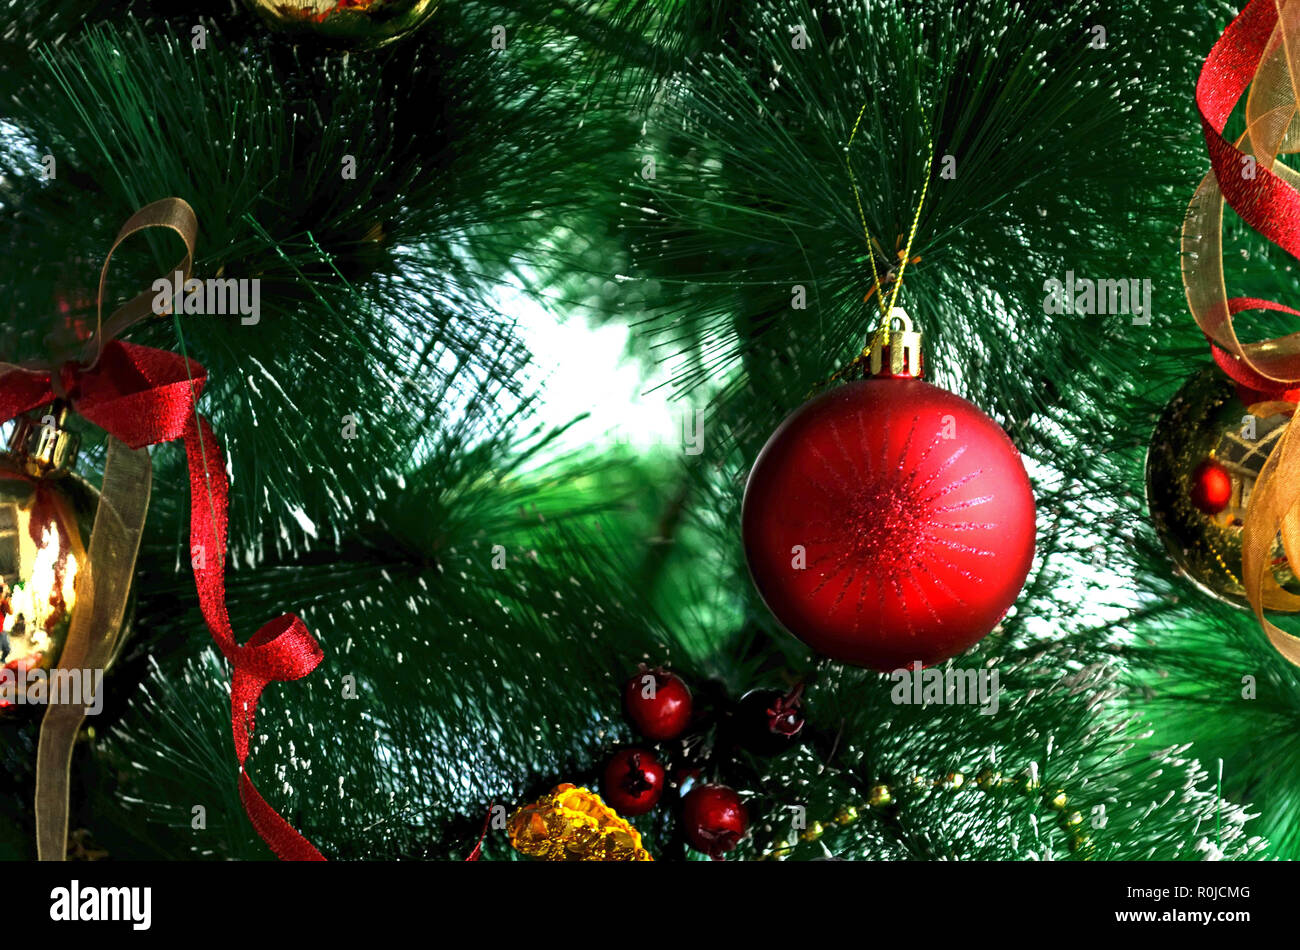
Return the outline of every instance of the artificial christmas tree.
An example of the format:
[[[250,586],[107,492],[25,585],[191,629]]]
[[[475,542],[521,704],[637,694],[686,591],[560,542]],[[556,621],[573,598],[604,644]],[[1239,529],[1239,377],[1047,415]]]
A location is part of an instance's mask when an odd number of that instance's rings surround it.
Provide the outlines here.
[[[0,856],[145,859],[518,860],[1131,860],[1300,857],[1300,821],[1290,805],[1300,675],[1240,604],[1277,599],[1258,562],[1294,529],[1277,460],[1247,471],[1228,444],[1252,406],[1288,401],[1296,367],[1229,321],[1251,309],[1275,342],[1288,311],[1227,301],[1222,281],[1266,281],[1280,300],[1300,291],[1284,242],[1264,248],[1206,192],[1179,248],[1187,195],[1206,172],[1205,128],[1229,144],[1246,130],[1231,87],[1198,104],[1192,94],[1203,61],[1237,11],[1226,3],[1071,1],[444,0],[440,3],[319,4],[285,27],[297,4],[0,1],[0,369],[18,417],[68,405],[86,481],[111,489],[124,444],[151,476],[131,582],[133,619],[98,711],[66,735],[66,836],[35,814],[40,718],[0,718]],[[94,278],[123,220],[170,199],[197,222],[177,281],[175,235],[153,228],[119,251],[101,287]],[[1291,2],[1271,24],[1256,10],[1239,67],[1276,82]],[[1214,432],[1176,416],[1186,380],[1204,364],[1212,341]],[[1280,180],[1290,123],[1261,123],[1255,161]],[[923,368],[886,336],[897,305],[927,334]],[[28,643],[32,619],[12,596],[0,643]],[[96,307],[144,295],[145,310],[119,322]],[[141,399],[110,419],[94,412],[104,394]]]

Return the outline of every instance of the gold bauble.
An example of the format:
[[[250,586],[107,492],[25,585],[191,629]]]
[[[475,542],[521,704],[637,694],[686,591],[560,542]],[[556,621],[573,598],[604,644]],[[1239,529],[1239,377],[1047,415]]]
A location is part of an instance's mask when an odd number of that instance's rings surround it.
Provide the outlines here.
[[[438,8],[438,0],[245,0],[246,4],[274,29],[287,34],[315,37],[329,44],[354,49],[373,49],[395,41],[420,26]]]
[[[1195,586],[1226,603],[1248,607],[1242,582],[1242,554],[1241,535],[1246,506],[1261,468],[1291,418],[1262,403],[1248,406],[1238,397],[1236,385],[1215,366],[1208,366],[1188,381],[1166,406],[1153,434],[1146,456],[1146,494],[1152,521],[1177,567]],[[1212,515],[1193,505],[1193,472],[1210,458],[1225,468],[1231,479],[1231,499],[1225,509]],[[1289,566],[1279,539],[1275,546],[1272,560],[1275,580],[1289,592],[1300,594],[1300,584]]]
[[[0,686],[0,715],[13,716],[40,708],[30,671],[52,669],[58,663],[76,605],[76,579],[87,560],[87,547],[98,503],[98,491],[70,470],[76,451],[76,437],[62,428],[63,414],[45,417],[45,422],[28,418],[19,420],[8,450],[0,454],[0,667],[9,671]],[[118,643],[123,642],[130,625],[130,605]]]

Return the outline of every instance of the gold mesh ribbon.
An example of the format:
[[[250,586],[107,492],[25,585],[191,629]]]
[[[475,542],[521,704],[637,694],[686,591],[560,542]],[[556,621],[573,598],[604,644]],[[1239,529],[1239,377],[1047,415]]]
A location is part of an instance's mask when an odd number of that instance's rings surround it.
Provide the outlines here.
[[[547,861],[652,861],[637,831],[590,790],[570,784],[561,784],[534,803],[521,807],[509,820],[507,830],[512,846],[522,854]]]
[[[1300,332],[1254,343],[1240,342],[1233,325],[1233,310],[1225,287],[1222,244],[1224,197],[1213,169],[1201,182],[1189,206],[1182,232],[1182,274],[1189,307],[1202,331],[1213,344],[1279,390],[1300,385]],[[1292,569],[1300,565],[1300,435],[1289,423],[1260,471],[1248,502],[1241,536],[1243,581],[1247,599],[1270,643],[1291,663],[1300,667],[1300,638],[1283,631],[1265,617],[1265,611],[1300,612],[1300,597],[1284,590],[1273,575],[1273,550],[1279,536]],[[1276,0],[1277,19],[1252,78],[1246,104],[1246,131],[1235,144],[1246,158],[1241,171],[1248,176],[1250,160],[1300,191],[1300,174],[1277,160],[1277,156],[1300,152],[1300,128],[1296,81],[1300,76],[1300,0]],[[1295,403],[1272,402],[1250,407],[1252,413],[1296,412]]]
[[[73,674],[84,677],[104,670],[114,653],[123,621],[149,501],[151,486],[151,467],[148,449],[133,450],[110,436],[103,484],[85,561],[76,578],[76,605],[56,676]],[[59,703],[54,689],[42,722],[37,755],[35,806],[38,859],[45,861],[66,859],[70,761],[75,739],[87,711],[84,704]]]
[[[1200,328],[1214,344],[1269,381],[1283,388],[1300,383],[1300,332],[1254,343],[1241,343],[1235,331],[1224,278],[1222,246],[1224,196],[1212,169],[1199,184],[1185,216],[1181,241],[1183,282],[1189,307]],[[1300,174],[1276,159],[1276,155],[1300,152],[1300,123],[1296,123],[1297,105],[1291,78],[1300,74],[1300,51],[1300,0],[1278,0],[1279,20],[1251,84],[1246,110],[1247,130],[1235,145],[1258,165],[1300,191]]]
[[[1247,507],[1242,535],[1242,555],[1243,581],[1248,599],[1262,628],[1275,649],[1292,664],[1300,667],[1300,638],[1283,631],[1264,616],[1265,608],[1293,612],[1300,612],[1300,597],[1282,589],[1274,577],[1271,563],[1274,540],[1280,535],[1288,562],[1292,565],[1300,565],[1300,473],[1300,439],[1295,438],[1296,426],[1290,423],[1261,470]]]
[[[124,617],[151,492],[151,462],[147,447],[136,451],[110,435],[100,497],[88,547],[88,555],[76,578],[76,605],[56,675],[102,672],[114,656]],[[86,705],[51,702],[44,715],[38,744],[35,791],[36,840],[39,861],[60,861],[66,859],[71,753],[86,712]],[[161,228],[177,233],[185,243],[186,255],[175,268],[188,280],[196,246],[198,221],[191,206],[180,198],[167,198],[140,209],[125,222],[105,257],[98,284],[96,333],[88,340],[59,341],[77,361],[93,366],[106,343],[152,313],[153,291],[141,293],[114,311],[106,320],[102,317],[105,282],[112,255],[128,237],[146,229]],[[51,379],[58,388],[61,373],[57,361],[51,367]]]

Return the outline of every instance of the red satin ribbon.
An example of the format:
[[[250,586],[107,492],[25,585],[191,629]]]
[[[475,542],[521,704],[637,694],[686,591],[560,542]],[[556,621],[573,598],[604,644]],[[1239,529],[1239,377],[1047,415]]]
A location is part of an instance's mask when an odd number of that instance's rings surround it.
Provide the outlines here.
[[[1222,136],[1228,117],[1253,78],[1277,21],[1277,10],[1272,0],[1253,0],[1228,27],[1208,55],[1198,79],[1196,96],[1206,142],[1219,186],[1230,205],[1254,230],[1300,259],[1300,193],[1267,168],[1259,166],[1253,179],[1247,178],[1240,173],[1245,155]]]
[[[474,848],[470,854],[465,860],[467,862],[476,862],[480,860],[482,847],[489,829],[495,802],[494,800],[489,805],[480,836]]]
[[[173,353],[118,341],[107,342],[93,368],[70,362],[61,368],[57,382],[49,373],[18,369],[0,375],[0,422],[52,402],[60,389],[78,413],[134,449],[180,438],[185,442],[191,485],[191,545],[195,558],[195,579],[201,610],[216,644],[232,665],[231,720],[237,760],[240,766],[240,796],[253,827],[281,860],[325,860],[318,850],[282,818],[259,794],[245,770],[259,697],[269,682],[296,680],[309,674],[324,657],[319,645],[299,618],[288,613],[266,624],[244,645],[237,644],[226,608],[224,574],[228,521],[228,485],[222,450],[208,422],[196,412],[196,403],[207,376],[201,365]]]
[[[1211,342],[1212,357],[1221,370],[1238,384],[1244,391],[1241,395],[1241,401],[1248,405],[1280,398],[1292,402],[1300,402],[1300,389],[1290,388],[1266,377],[1251,368],[1247,363]],[[1300,316],[1299,310],[1271,301],[1255,298],[1238,298],[1228,300],[1229,313],[1234,316],[1241,312],[1252,310],[1268,310]]]
[[[1229,25],[1207,56],[1197,81],[1196,100],[1216,182],[1228,204],[1252,229],[1300,260],[1300,192],[1262,164],[1256,166],[1254,179],[1240,174],[1246,154],[1223,137],[1224,128],[1236,104],[1251,84],[1279,18],[1274,0],[1253,0]],[[1275,395],[1287,391],[1291,386],[1260,375],[1240,357],[1211,344],[1215,361],[1233,380],[1254,391]],[[1300,312],[1275,302],[1249,298],[1234,298],[1228,302],[1231,315],[1247,310],[1266,309],[1300,316]],[[1300,383],[1300,374],[1290,382]]]

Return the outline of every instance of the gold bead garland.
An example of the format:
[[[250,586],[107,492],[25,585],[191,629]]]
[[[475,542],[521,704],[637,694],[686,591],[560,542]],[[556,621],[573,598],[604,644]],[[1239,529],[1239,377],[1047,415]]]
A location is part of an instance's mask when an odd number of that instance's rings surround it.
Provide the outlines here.
[[[1026,773],[1023,780],[1013,781],[994,769],[984,768],[970,784],[965,773],[952,771],[931,780],[920,774],[911,774],[907,783],[914,789],[946,789],[955,790],[971,787],[987,793],[1015,785],[1023,795],[1039,793],[1041,784],[1034,772]],[[871,787],[865,803],[841,805],[828,822],[812,821],[798,835],[798,840],[806,842],[819,841],[829,831],[855,823],[860,818],[860,809],[880,812],[895,805],[895,798],[889,784],[881,783]],[[1089,857],[1096,848],[1084,826],[1085,820],[1081,811],[1071,808],[1070,798],[1065,790],[1056,787],[1042,796],[1044,806],[1058,814],[1058,824],[1069,836],[1069,851]],[[794,853],[797,842],[788,840],[774,845],[759,855],[757,860],[782,860]]]

